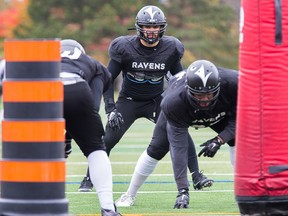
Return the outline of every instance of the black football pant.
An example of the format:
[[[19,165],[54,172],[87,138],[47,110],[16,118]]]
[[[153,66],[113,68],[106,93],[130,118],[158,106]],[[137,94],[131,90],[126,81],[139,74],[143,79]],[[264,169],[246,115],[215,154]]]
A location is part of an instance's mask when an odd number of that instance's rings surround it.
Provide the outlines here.
[[[172,147],[168,140],[167,127],[168,127],[167,120],[163,112],[161,112],[158,120],[154,129],[152,139],[147,149],[147,154],[151,157],[157,159],[156,157],[158,157],[164,149],[168,152],[170,146],[170,152],[174,173],[174,177],[177,184],[177,188],[178,190],[190,187],[189,182],[187,178],[187,164],[189,168],[188,160],[194,159],[190,163],[195,163],[198,165],[198,158],[197,158],[195,146],[189,133],[187,128],[187,135],[189,138],[186,146],[180,146]],[[197,166],[196,170],[191,170],[189,172],[198,171],[198,166]],[[179,157],[174,157],[174,155],[182,155]],[[190,156],[192,150],[193,153],[194,151],[194,155]]]
[[[104,130],[101,118],[95,105],[95,101],[91,90],[87,82],[84,81],[69,85],[64,85],[64,116],[66,123],[66,130],[72,137],[75,141],[85,156],[88,157],[89,154],[97,150],[106,150],[103,140]]]

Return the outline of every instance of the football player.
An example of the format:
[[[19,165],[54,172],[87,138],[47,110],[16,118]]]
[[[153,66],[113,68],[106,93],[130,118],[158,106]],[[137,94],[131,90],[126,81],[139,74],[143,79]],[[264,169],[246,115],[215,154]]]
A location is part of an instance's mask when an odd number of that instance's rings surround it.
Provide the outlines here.
[[[91,179],[96,188],[101,208],[102,216],[120,216],[114,204],[112,186],[112,171],[110,161],[107,155],[105,146],[102,138],[104,134],[104,130],[100,116],[98,112],[100,99],[94,99],[102,95],[103,83],[110,82],[110,75],[106,67],[91,57],[85,54],[85,51],[81,44],[74,40],[69,39],[61,40],[61,68],[60,77],[64,86],[64,116],[66,124],[66,131],[74,140],[88,160],[88,164],[91,175]],[[104,76],[105,82],[101,80]]]
[[[160,111],[160,105],[164,88],[164,80],[168,73],[175,74],[183,69],[181,61],[184,51],[184,46],[176,37],[164,35],[167,25],[166,17],[161,9],[153,5],[149,5],[144,7],[137,13],[135,25],[136,35],[120,36],[113,40],[110,45],[109,50],[110,62],[109,60],[108,68],[112,75],[112,80],[115,80],[118,75],[122,72],[123,80],[122,87],[116,103],[114,101],[114,93],[113,84],[104,94],[105,108],[108,115],[108,122],[106,127],[104,141],[106,145],[108,156],[113,148],[120,140],[133,123],[139,118],[145,118],[156,124]],[[199,171],[197,156],[194,144],[190,136],[186,138],[189,140],[189,169],[192,175],[194,189],[201,189],[212,185],[213,180],[208,178]],[[89,172],[80,185],[79,191],[91,191],[92,189],[89,181]],[[153,157],[156,160],[160,160],[166,155],[169,150],[169,144],[158,151]],[[116,203],[116,205],[123,206],[130,206],[134,203],[127,196],[127,202]]]
[[[236,110],[238,79],[238,72],[233,70],[217,67],[212,62],[205,60],[199,60],[192,63],[187,70],[180,72],[170,79],[168,87],[164,93],[161,105],[161,112],[156,124],[150,144],[147,149],[142,154],[138,160],[128,189],[124,196],[129,196],[131,200],[135,200],[137,192],[146,179],[153,171],[159,161],[155,156],[159,150],[170,144],[170,153],[172,161],[174,173],[174,177],[179,191],[175,203],[174,208],[188,208],[189,202],[189,183],[187,180],[187,154],[189,146],[187,139],[189,126],[196,128],[201,128],[210,127],[219,135],[201,145],[202,149],[198,154],[199,158],[202,154],[208,157],[213,157],[223,144],[227,143],[231,147],[230,156],[232,165],[234,166],[234,152],[235,138],[236,116]]]

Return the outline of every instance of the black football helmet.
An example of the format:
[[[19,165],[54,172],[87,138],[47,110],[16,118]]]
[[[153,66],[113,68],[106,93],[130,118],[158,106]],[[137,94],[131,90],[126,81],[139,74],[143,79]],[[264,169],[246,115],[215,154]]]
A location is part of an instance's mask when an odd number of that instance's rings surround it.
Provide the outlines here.
[[[147,42],[149,44],[153,44],[158,41],[163,36],[166,29],[167,24],[165,15],[164,14],[161,9],[157,7],[152,5],[148,5],[148,6],[143,7],[138,13],[136,17],[136,22],[135,24],[137,32],[140,38]],[[160,30],[157,32],[158,36],[157,38],[149,38],[144,35],[143,25],[144,26],[160,26]]]
[[[85,51],[82,45],[75,40],[71,39],[63,39],[65,40],[61,40],[61,52],[66,51],[74,51],[75,47],[79,49],[81,52],[85,54]]]
[[[186,85],[191,104],[193,105],[193,107],[199,110],[208,110],[214,107],[216,103],[220,90],[220,79],[218,70],[215,65],[211,62],[206,60],[197,60],[190,65],[186,71]],[[205,95],[209,95],[210,93],[209,99],[198,99]],[[205,106],[202,106],[204,102]]]

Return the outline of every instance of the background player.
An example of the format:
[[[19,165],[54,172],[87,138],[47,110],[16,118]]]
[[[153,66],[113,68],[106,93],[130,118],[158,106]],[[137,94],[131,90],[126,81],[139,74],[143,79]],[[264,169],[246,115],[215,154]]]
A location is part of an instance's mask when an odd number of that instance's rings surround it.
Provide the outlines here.
[[[109,60],[108,68],[112,75],[112,80],[115,80],[122,70],[123,81],[116,105],[114,101],[114,90],[112,85],[104,95],[106,113],[108,113],[108,122],[104,139],[107,149],[108,156],[113,148],[120,140],[136,119],[143,117],[155,123],[158,118],[160,111],[161,95],[164,89],[164,80],[169,71],[173,75],[183,70],[181,59],[184,53],[184,46],[177,38],[164,35],[167,25],[166,17],[160,8],[152,5],[144,6],[137,14],[135,26],[136,27],[137,35],[120,36],[112,41],[109,48],[110,62]],[[193,185],[195,189],[201,189],[204,187],[212,185],[213,179],[207,179],[199,170],[197,157],[195,147],[189,135],[189,161],[188,166],[191,173],[192,173]],[[92,191],[93,186],[89,180],[89,172],[80,185],[79,191]],[[169,146],[168,148],[159,149],[159,153],[154,157],[159,160],[165,156],[169,150]]]

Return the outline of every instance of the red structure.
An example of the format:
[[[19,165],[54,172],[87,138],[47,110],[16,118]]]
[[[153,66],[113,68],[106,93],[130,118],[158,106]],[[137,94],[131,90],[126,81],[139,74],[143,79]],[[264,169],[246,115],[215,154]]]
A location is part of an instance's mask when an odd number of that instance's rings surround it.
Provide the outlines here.
[[[242,0],[240,44],[240,69],[237,125],[236,140],[235,194],[241,214],[250,215],[288,215],[288,36],[288,0]]]
[[[65,122],[63,118],[63,86],[59,77],[60,69],[60,40],[27,40],[9,40],[5,41],[4,46],[6,65],[6,77],[3,83],[4,120],[2,122],[2,156],[0,174],[1,186],[0,209],[0,215],[68,215],[68,202],[65,197],[65,175],[66,171],[64,155],[64,138]]]

